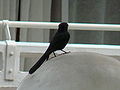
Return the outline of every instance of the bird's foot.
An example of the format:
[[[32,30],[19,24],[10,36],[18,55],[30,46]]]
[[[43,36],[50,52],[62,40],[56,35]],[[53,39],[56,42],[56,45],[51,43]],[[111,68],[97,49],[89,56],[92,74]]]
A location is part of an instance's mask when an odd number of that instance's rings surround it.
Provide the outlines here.
[[[63,54],[67,54],[72,52],[69,51],[67,52],[61,53]]]
[[[66,54],[71,53],[69,52],[71,51],[67,52],[63,50],[60,50],[64,52],[63,54]]]
[[[69,51],[67,53],[66,51],[63,51],[64,53],[58,54],[58,56],[61,56],[61,55],[67,54],[72,52]],[[61,50],[62,51],[62,50]]]
[[[71,53],[69,50],[67,53],[66,51],[63,51],[64,53],[58,54],[57,55],[55,53],[53,53],[55,55],[49,58],[49,60],[58,56],[61,56],[61,55],[68,54],[68,53]],[[61,50],[62,51],[62,50]]]

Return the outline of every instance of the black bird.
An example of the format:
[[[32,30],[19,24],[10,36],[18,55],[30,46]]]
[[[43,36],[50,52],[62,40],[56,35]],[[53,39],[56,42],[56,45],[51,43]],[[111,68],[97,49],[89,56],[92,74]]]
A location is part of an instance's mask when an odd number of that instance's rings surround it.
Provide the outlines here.
[[[62,23],[60,23],[59,26],[58,30],[55,34],[53,38],[50,42],[50,44],[48,48],[41,58],[37,61],[33,67],[29,70],[29,74],[31,74],[35,72],[43,63],[45,60],[48,60],[50,54],[52,53],[56,56],[54,52],[57,50],[60,50],[64,52],[64,53],[68,53],[62,49],[67,45],[67,44],[69,40],[70,36],[69,32],[68,31],[68,24],[64,22]]]

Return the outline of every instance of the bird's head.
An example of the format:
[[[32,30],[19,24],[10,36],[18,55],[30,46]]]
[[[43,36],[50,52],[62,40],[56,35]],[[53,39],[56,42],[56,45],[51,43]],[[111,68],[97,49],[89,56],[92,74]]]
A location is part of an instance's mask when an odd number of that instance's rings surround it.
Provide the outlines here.
[[[65,22],[63,22],[59,24],[59,29],[62,30],[67,30],[68,28],[68,24]]]

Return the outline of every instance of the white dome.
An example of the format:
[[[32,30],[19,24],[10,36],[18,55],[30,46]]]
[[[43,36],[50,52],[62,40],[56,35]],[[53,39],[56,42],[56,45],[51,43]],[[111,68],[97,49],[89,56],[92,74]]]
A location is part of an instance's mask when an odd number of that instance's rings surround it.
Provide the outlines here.
[[[17,90],[120,90],[120,62],[116,59],[103,55],[95,53],[84,52],[82,53],[71,53],[59,56],[52,59],[43,64],[36,72],[31,75],[27,75]]]

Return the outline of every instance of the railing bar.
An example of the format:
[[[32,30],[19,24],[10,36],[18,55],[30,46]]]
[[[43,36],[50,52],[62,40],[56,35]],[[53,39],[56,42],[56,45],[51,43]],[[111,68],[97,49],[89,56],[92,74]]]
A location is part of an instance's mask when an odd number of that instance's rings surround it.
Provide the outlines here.
[[[113,49],[120,49],[120,46],[118,45],[97,45],[93,44],[95,45],[91,44],[67,44],[67,47],[73,47],[80,48],[78,47],[87,48],[100,48]],[[36,42],[38,43],[33,42],[35,43],[29,42],[16,42],[16,45],[19,47],[27,47],[25,46],[32,47],[45,47],[49,45],[49,43],[40,43]]]
[[[120,31],[120,25],[118,24],[112,25],[114,24],[94,24],[80,23],[68,23],[69,25],[69,29],[72,30],[90,30],[103,31],[101,30],[108,31]],[[20,21],[9,21],[9,26],[12,27],[28,28],[36,28],[51,29],[57,29],[60,22],[34,22]],[[1,20],[0,23],[0,27],[2,23],[2,22]]]

